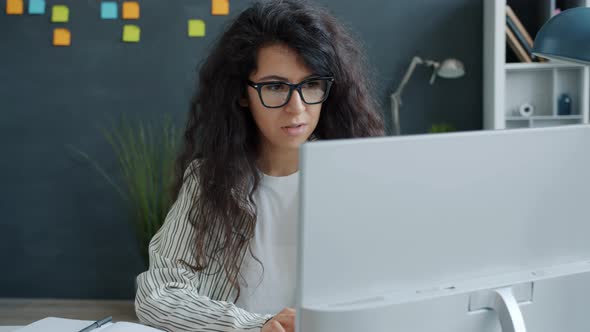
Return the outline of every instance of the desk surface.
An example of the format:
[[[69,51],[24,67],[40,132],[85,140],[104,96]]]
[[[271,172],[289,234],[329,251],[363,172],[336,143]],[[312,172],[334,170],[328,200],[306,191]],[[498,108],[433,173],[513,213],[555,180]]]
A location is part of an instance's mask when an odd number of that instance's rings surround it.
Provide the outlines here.
[[[0,332],[12,332],[21,327],[22,326],[0,326]]]
[[[86,320],[96,320],[108,316],[112,316],[114,321],[119,321],[138,322],[134,309],[134,304],[133,300],[74,300],[52,299],[0,299],[0,332],[6,332],[11,331],[4,326],[18,326],[27,325],[33,322],[49,316],[55,317]]]

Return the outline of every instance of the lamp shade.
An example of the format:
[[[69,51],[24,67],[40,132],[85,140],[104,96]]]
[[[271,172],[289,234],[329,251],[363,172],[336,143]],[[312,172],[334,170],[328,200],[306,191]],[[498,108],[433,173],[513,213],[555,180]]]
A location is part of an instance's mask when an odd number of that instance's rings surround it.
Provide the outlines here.
[[[455,78],[462,77],[465,73],[464,64],[460,60],[450,58],[443,61],[440,65],[437,71],[438,76],[445,78]]]
[[[568,9],[553,17],[543,25],[537,34],[534,43],[532,53],[538,56],[550,59],[579,63],[590,65],[590,8],[584,7],[575,7],[577,8]]]

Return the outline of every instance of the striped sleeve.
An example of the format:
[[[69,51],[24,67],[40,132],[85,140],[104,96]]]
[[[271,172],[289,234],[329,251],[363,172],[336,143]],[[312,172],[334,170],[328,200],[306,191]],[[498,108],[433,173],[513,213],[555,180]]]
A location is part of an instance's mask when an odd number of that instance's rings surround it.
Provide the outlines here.
[[[217,290],[229,288],[227,279],[219,279],[220,272],[216,274],[194,272],[184,265],[183,261],[193,265],[196,261],[194,257],[194,229],[187,218],[192,199],[192,194],[196,190],[197,182],[192,176],[186,176],[178,198],[169,212],[163,225],[151,241],[149,246],[150,266],[148,270],[138,276],[135,306],[136,314],[142,323],[167,331],[182,331],[233,332],[244,331],[253,332],[260,331],[265,321],[273,316],[251,313],[246,311],[227,301],[228,293],[221,299]]]

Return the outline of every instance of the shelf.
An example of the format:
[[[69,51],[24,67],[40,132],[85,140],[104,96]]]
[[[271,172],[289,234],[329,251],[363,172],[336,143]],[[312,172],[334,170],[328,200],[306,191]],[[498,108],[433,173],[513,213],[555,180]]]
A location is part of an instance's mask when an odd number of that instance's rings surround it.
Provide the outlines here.
[[[525,26],[529,23],[529,34],[535,35],[538,30],[536,26],[548,20],[555,12],[556,0],[532,1],[489,0],[484,0],[483,53],[483,87],[484,129],[496,129],[527,128],[589,123],[590,117],[590,67],[584,65],[555,60],[529,63],[518,62],[517,57],[507,56],[510,47],[507,43],[506,34],[506,5],[509,4],[517,13],[522,12],[520,18]],[[590,0],[561,0],[569,7],[590,6]],[[521,116],[520,109],[527,104],[533,107],[532,116],[526,117]],[[560,117],[559,109],[565,106],[570,110],[569,115]],[[525,13],[526,8],[532,9]]]
[[[583,117],[580,115],[556,116],[543,116],[538,115],[536,116],[525,117],[519,116],[507,116],[505,120],[505,128],[508,129],[535,128],[543,127],[558,126],[578,124],[583,122]]]
[[[506,121],[530,121],[530,117],[506,117]]]
[[[540,70],[558,68],[582,68],[585,66],[583,65],[557,62],[553,61],[554,62],[532,63],[506,63],[504,68],[508,71],[512,71],[533,70]]]
[[[582,119],[582,115],[564,115],[560,116],[532,116],[528,117],[514,116],[508,116],[506,117],[506,121],[528,121],[532,119],[533,120],[553,120],[557,121],[566,120],[580,120]]]

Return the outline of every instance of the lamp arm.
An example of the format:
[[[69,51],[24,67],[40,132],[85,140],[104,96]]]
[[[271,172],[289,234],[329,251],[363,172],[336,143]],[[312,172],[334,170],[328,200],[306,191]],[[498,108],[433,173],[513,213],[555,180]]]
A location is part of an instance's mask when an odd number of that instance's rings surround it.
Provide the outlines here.
[[[397,136],[398,135],[400,135],[400,130],[399,113],[399,109],[401,102],[399,95],[398,95],[394,93],[390,96],[391,108],[392,115],[393,129],[393,134]]]
[[[433,70],[429,82],[431,86],[434,82],[438,74],[438,70],[441,64],[435,61],[427,60],[426,63],[427,66],[432,67],[433,67]]]
[[[418,64],[424,64],[425,62],[420,57],[416,56],[414,56],[410,64],[407,69],[405,74],[399,86],[398,87],[392,95],[392,96],[396,95],[401,106],[401,94],[406,84],[407,84],[411,77],[415,69]]]
[[[390,97],[393,127],[394,135],[400,135],[399,112],[400,105],[402,104],[401,98],[401,94],[405,86],[410,79],[417,65],[425,63],[424,60],[417,56],[414,56],[410,64],[407,69],[401,82],[397,89],[392,93]]]

